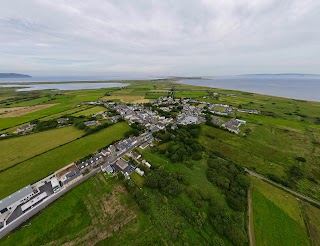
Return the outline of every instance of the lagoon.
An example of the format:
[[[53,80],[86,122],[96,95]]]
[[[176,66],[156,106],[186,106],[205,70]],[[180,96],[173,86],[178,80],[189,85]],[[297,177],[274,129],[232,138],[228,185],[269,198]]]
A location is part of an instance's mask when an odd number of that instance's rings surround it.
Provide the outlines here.
[[[25,85],[22,83],[20,84],[12,84],[0,85],[0,87],[18,87],[17,91],[24,91],[45,90],[74,90],[93,89],[109,88],[116,87],[123,87],[128,85],[128,83],[62,83],[42,84],[31,84]]]

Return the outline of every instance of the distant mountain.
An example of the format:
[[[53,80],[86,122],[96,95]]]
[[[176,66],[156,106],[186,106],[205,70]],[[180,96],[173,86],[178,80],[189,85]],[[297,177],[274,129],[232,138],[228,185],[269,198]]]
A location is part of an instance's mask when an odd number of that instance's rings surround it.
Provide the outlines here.
[[[308,77],[313,76],[311,77],[316,77],[320,76],[320,74],[310,74],[294,73],[283,73],[279,74],[244,74],[239,76],[263,76],[267,77],[267,76],[271,77],[269,76],[284,76],[289,77],[287,76],[300,77]]]
[[[0,78],[31,78],[31,76],[29,75],[20,74],[16,73],[0,73]]]

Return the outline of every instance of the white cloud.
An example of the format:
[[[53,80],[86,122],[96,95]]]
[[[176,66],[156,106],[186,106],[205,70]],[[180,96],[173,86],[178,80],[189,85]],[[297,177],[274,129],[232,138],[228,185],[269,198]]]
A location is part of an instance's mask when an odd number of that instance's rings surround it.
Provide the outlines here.
[[[11,71],[41,74],[59,74],[64,75],[77,73],[86,74],[138,73],[153,75],[213,75],[246,73],[293,72],[320,73],[318,63],[320,52],[320,35],[318,25],[320,21],[320,2],[316,0],[202,0],[157,0],[124,1],[110,0],[27,0],[3,0],[0,9],[0,44],[0,67]]]

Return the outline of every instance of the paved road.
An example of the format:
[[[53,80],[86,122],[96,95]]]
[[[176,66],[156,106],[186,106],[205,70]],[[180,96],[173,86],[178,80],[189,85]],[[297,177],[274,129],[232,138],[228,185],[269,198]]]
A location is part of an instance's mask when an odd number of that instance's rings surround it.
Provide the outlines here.
[[[261,175],[246,168],[244,168],[246,172],[250,175],[258,178],[267,182],[284,190],[290,193],[299,198],[317,206],[320,207],[320,202],[316,200],[305,195],[299,193],[286,187],[275,182]]]

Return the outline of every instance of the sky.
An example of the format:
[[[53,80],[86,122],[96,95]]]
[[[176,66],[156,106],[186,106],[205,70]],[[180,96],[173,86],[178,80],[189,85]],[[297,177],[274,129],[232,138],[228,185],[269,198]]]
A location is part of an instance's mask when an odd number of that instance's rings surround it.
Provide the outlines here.
[[[260,73],[320,73],[320,0],[314,0],[134,0],[0,0],[0,72],[16,72],[34,75],[67,76],[78,75],[88,76],[97,75],[133,74],[156,76],[209,76]]]

